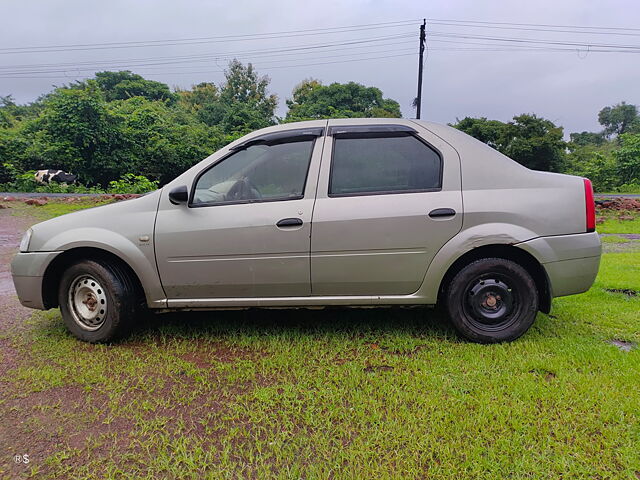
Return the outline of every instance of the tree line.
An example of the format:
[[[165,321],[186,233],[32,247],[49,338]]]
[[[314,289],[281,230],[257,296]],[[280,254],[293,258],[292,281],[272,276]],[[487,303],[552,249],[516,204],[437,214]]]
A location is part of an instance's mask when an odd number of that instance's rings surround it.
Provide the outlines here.
[[[186,169],[228,143],[251,131],[278,123],[312,119],[362,117],[401,117],[399,102],[384,97],[380,89],[351,82],[326,85],[315,79],[304,80],[295,87],[290,98],[286,100],[287,112],[283,118],[276,117],[277,97],[268,91],[269,78],[258,74],[252,65],[235,60],[229,63],[222,84],[204,82],[187,89],[170,89],[167,84],[147,79],[130,71],[98,72],[93,78],[58,87],[29,104],[17,105],[11,96],[0,97],[0,189],[28,189],[34,187],[30,175],[33,170],[48,168],[58,169],[77,174],[84,188],[105,188],[117,181],[120,189],[138,180],[147,188],[166,183]],[[458,121],[453,125],[530,168],[581,175],[591,178],[599,191],[640,189],[640,121],[636,107],[623,103],[602,109],[598,117],[603,127],[601,132],[572,133],[568,142],[563,139],[563,129],[550,121],[532,114],[518,115],[509,122],[468,117]]]
[[[569,135],[570,140],[565,142],[563,129],[550,121],[532,114],[524,114],[516,116],[509,122],[467,117],[457,121],[453,126],[480,140],[529,168],[538,170],[565,173],[586,177],[591,179],[597,192],[617,192],[640,193],[640,117],[636,106],[622,102],[616,105],[604,107],[598,114],[598,120],[603,129],[597,132],[576,132]]]

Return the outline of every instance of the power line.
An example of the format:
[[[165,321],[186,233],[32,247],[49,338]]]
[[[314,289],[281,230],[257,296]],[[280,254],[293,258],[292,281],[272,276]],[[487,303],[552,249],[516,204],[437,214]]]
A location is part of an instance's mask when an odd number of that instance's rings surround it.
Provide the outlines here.
[[[410,53],[363,58],[356,58],[338,61],[313,63],[286,65],[276,66],[264,68],[260,68],[268,71],[273,69],[288,68],[292,68],[312,66],[333,64],[348,63],[382,59],[412,56],[416,55],[416,52]],[[186,74],[220,73],[225,71],[223,70],[206,70],[208,71],[184,72],[171,72],[151,73],[145,74],[151,76],[163,75]],[[21,76],[0,76],[0,78],[29,78],[52,79],[69,79],[69,77],[60,75],[58,76],[31,76],[27,77]]]
[[[442,19],[426,18],[430,22],[449,22],[461,24],[469,24],[502,25],[530,27],[568,28],[572,29],[595,30],[631,31],[640,32],[640,28],[622,27],[591,26],[564,25],[554,24],[519,23],[507,22],[478,21],[466,20]]]
[[[331,49],[331,47],[350,45],[351,49],[375,48],[380,47],[405,44],[409,42],[404,40],[387,42],[384,37],[365,39],[357,42],[343,42],[328,44],[305,45],[297,47],[256,50],[246,50],[233,52],[178,56],[115,60],[60,63],[15,65],[11,66],[0,66],[0,74],[4,70],[15,70],[19,72],[26,73],[25,69],[70,67],[63,70],[68,70],[80,66],[98,66],[104,69],[106,66],[133,67],[152,65],[161,65],[177,63],[199,62],[211,60],[239,57],[246,55],[259,56],[288,56],[292,55],[322,53],[334,51],[344,52],[344,48]],[[378,42],[373,46],[371,42]],[[410,35],[399,37],[404,38]]]
[[[470,28],[485,28],[501,30],[532,31],[559,33],[570,33],[582,35],[605,35],[628,36],[640,36],[640,33],[617,32],[611,31],[592,31],[576,30],[560,29],[546,28],[509,26],[491,25],[459,24],[461,23],[441,22],[435,21],[430,24],[457,27]]]
[[[428,35],[437,37],[470,39],[487,40],[499,42],[530,44],[555,45],[566,46],[586,47],[605,48],[628,49],[640,50],[640,45],[601,44],[599,43],[556,40],[544,39],[523,38],[509,37],[499,37],[484,35],[471,35],[467,34],[430,31]]]
[[[260,62],[266,64],[286,62],[298,62],[293,65],[282,65],[267,68],[294,68],[298,66],[322,65],[389,58],[406,55],[392,55],[331,62],[309,63],[298,63],[327,58],[371,55],[389,52],[402,52],[406,50],[378,50],[386,46],[406,44],[412,34],[398,34],[303,45],[295,47],[278,47],[222,53],[211,53],[115,60],[97,60],[77,62],[10,65],[0,66],[0,78],[67,78],[68,74],[111,68],[145,70],[162,68],[169,66],[184,70],[198,68],[202,63],[237,57],[251,61],[264,58],[282,58],[278,60]],[[640,53],[640,45],[619,44],[567,38],[539,38],[486,35],[455,31],[430,31],[427,35],[427,41],[464,46],[429,48],[433,51],[452,52],[575,52],[582,48],[589,53]],[[361,31],[404,27],[416,24],[414,19],[400,21],[264,33],[173,39],[22,47],[0,48],[0,54],[58,52],[70,52],[80,50],[105,50],[154,46],[176,46],[218,42],[234,42],[252,40],[270,41],[286,38],[333,34],[348,34]],[[562,25],[441,19],[429,19],[431,23],[447,27],[543,32],[554,34],[587,35],[617,35],[640,36],[640,28]],[[347,52],[326,57],[317,56],[318,53],[327,53],[336,51]],[[220,73],[224,70],[210,70],[202,73]],[[63,72],[64,76],[41,76]],[[175,74],[199,73],[183,71]],[[356,52],[356,48],[367,51]]]
[[[396,52],[394,53],[413,51],[413,49],[399,49],[395,48],[390,50],[376,50],[364,52],[354,52],[343,54],[333,54],[329,56],[318,56],[310,58],[290,58],[263,62],[261,65],[288,61],[289,62],[306,61],[320,59],[342,57],[352,57],[355,55],[365,55]],[[94,72],[96,68],[66,68],[66,69],[25,72],[0,72],[0,78],[10,78],[6,75],[20,75],[69,72],[70,70],[74,70],[75,72],[88,71]],[[154,68],[154,67],[167,64],[160,63],[162,64],[142,64],[137,66],[143,68]],[[196,68],[196,65],[175,65],[175,67],[190,68]],[[128,68],[132,65],[113,65],[112,68]],[[31,78],[26,76],[23,78]]]
[[[283,48],[256,50],[246,50],[238,52],[165,57],[156,57],[137,59],[51,64],[44,64],[0,66],[4,73],[55,73],[50,68],[71,67],[56,71],[64,71],[84,65],[118,66],[120,68],[140,67],[154,65],[164,65],[212,60],[247,54],[262,56],[268,55],[275,56],[293,54],[284,52],[307,53],[311,50],[319,50],[330,51],[328,47],[350,45],[354,48],[367,48],[369,43],[376,42],[387,45],[405,43],[403,42],[388,42],[389,39],[402,39],[411,35],[391,35],[391,36],[356,39],[346,42],[341,42],[307,45],[291,48]],[[514,47],[532,45],[550,45],[589,48],[593,51],[619,51],[623,49],[638,50],[640,46],[636,45],[604,44],[592,42],[578,42],[563,40],[556,40],[525,38],[501,37],[432,31],[428,33],[431,41],[445,42],[444,38],[454,38],[472,40],[479,40],[485,42],[496,42],[487,45],[498,45],[504,43],[515,43]],[[47,69],[46,71],[24,71],[29,68],[34,69],[40,68]],[[453,40],[448,40],[452,43],[457,43]],[[361,46],[353,46],[359,44],[366,44]],[[15,72],[5,72],[11,69]],[[467,42],[473,45],[477,43]]]
[[[390,22],[375,24],[368,24],[345,27],[335,27],[320,29],[297,30],[282,32],[235,35],[157,40],[149,40],[122,42],[114,42],[79,44],[37,46],[27,47],[14,47],[0,48],[0,54],[35,53],[42,53],[66,51],[98,50],[109,49],[150,47],[155,46],[169,46],[227,42],[248,41],[285,38],[316,35],[337,34],[384,28],[396,28],[411,25],[411,21],[403,21],[401,22]]]
[[[532,51],[534,50],[543,52],[546,51],[550,52],[559,51],[575,52],[580,50],[574,46],[553,46],[521,44],[488,43],[485,41],[474,41],[454,40],[442,38],[432,38],[428,40],[433,43],[456,44],[485,47],[477,50],[488,51]],[[603,52],[636,53],[640,53],[639,49],[621,49],[598,47],[591,45],[585,45],[587,51],[592,53]]]
[[[420,19],[408,19],[392,22],[384,22],[344,26],[247,34],[216,36],[161,39],[118,42],[84,43],[55,45],[0,48],[0,54],[35,53],[45,53],[61,51],[71,51],[101,49],[132,48],[159,46],[189,45],[202,43],[219,42],[226,42],[288,38],[302,36],[335,34],[385,28],[394,28],[413,25]],[[463,27],[505,29],[526,30],[565,33],[596,34],[626,34],[640,37],[640,33],[623,33],[627,32],[640,32],[640,28],[543,24],[462,20],[454,19],[435,19],[428,19],[430,23],[443,25]]]

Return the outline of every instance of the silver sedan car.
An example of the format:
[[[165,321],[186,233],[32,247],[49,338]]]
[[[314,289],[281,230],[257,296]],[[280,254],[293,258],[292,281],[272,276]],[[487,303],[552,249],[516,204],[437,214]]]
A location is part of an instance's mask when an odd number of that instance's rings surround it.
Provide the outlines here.
[[[515,340],[530,328],[538,311],[550,312],[552,298],[584,292],[591,287],[599,268],[601,245],[596,231],[592,183],[579,177],[529,170],[484,144],[451,127],[427,122],[395,119],[341,119],[293,123],[266,128],[239,139],[187,170],[161,189],[140,198],[65,215],[36,225],[26,233],[12,265],[13,280],[22,305],[38,309],[60,308],[66,327],[81,340],[104,343],[129,332],[142,308],[156,311],[264,307],[443,305],[457,331],[469,340],[486,343]]]

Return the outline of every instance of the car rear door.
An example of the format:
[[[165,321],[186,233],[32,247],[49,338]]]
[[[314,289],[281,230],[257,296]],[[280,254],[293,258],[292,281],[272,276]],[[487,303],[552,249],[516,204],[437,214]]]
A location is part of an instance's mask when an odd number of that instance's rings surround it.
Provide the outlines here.
[[[393,295],[412,294],[420,287],[429,264],[439,249],[461,229],[463,215],[459,156],[451,146],[422,127],[409,121],[395,121],[387,125],[374,121],[330,120],[322,161],[312,222],[311,259],[312,295]]]

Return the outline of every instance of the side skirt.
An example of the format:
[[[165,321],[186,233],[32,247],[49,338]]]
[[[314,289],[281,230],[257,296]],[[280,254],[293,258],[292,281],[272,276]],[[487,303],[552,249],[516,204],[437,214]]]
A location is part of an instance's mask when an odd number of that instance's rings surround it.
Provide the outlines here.
[[[216,309],[272,308],[313,308],[333,306],[364,307],[429,305],[424,297],[416,295],[394,295],[392,296],[325,296],[241,298],[197,299],[169,299],[166,304],[167,310]]]

